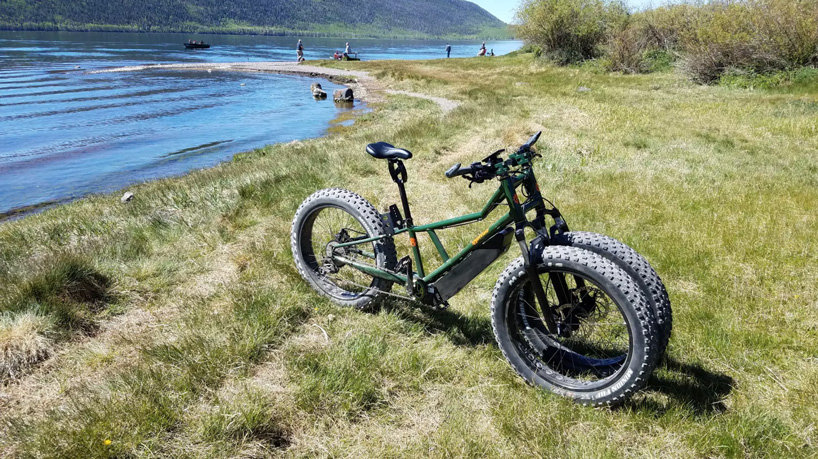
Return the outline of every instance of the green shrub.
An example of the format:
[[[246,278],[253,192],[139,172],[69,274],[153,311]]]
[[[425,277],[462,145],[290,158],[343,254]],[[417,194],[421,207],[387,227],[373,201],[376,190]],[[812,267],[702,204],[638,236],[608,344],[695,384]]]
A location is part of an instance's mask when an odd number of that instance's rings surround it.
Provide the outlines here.
[[[647,72],[660,72],[667,71],[671,69],[676,58],[674,54],[668,51],[660,49],[651,49],[643,53],[644,66],[645,66]]]
[[[818,63],[818,3],[813,0],[745,0],[732,3],[711,3],[701,7],[690,17],[691,27],[680,31],[680,44],[683,54],[683,69],[695,81],[703,83],[717,82],[726,72],[736,70],[758,74],[767,74]]]
[[[699,7],[688,4],[678,4],[665,6],[639,13],[634,16],[634,22],[639,25],[641,35],[650,48],[670,52],[679,49],[682,34],[689,30],[691,23],[691,17],[695,14]]]
[[[520,48],[519,53],[524,54],[534,54],[534,56],[538,58],[542,56],[543,52],[542,47],[531,43],[527,43],[522,47]]]
[[[689,16],[696,8],[683,4],[663,7],[639,13],[629,16],[627,22],[610,36],[607,53],[608,64],[608,70],[629,73],[642,73],[669,70],[677,57],[681,32],[687,29],[689,22]]]
[[[602,46],[612,30],[620,28],[627,20],[627,12],[622,4],[603,0],[526,0],[517,14],[521,22],[518,31],[519,36],[527,42],[541,47],[545,56],[560,64],[575,63],[600,56],[603,52]]]
[[[789,84],[790,79],[778,73],[818,65],[818,0],[716,0],[706,3],[669,5],[629,16],[620,4],[601,0],[527,0],[518,14],[520,20],[519,35],[529,43],[541,46],[546,56],[562,64],[598,58],[606,70],[628,73],[638,73],[668,70],[677,59],[681,61],[680,68],[693,80],[700,83],[716,83],[752,87]]]
[[[645,39],[641,29],[636,26],[627,26],[613,34],[609,42],[607,57],[607,64],[608,70],[615,71],[620,71],[624,73],[642,73],[646,71],[648,67],[644,56],[648,50],[649,44]]]

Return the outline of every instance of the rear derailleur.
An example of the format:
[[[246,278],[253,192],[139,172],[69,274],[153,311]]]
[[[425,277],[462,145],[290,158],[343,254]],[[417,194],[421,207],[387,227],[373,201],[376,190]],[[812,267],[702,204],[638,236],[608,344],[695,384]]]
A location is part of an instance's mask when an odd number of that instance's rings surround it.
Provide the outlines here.
[[[338,247],[339,244],[347,243],[351,241],[348,231],[345,229],[341,229],[327,245],[326,245],[321,267],[319,269],[320,274],[326,276],[338,273],[343,264],[335,259],[336,256],[348,256],[350,252],[349,247]]]

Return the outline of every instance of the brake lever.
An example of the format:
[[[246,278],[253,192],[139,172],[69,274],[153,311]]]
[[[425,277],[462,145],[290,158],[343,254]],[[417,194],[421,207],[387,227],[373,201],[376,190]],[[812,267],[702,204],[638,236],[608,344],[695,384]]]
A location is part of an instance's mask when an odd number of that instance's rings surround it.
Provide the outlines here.
[[[484,182],[484,180],[479,178],[472,174],[467,174],[462,176],[464,178],[468,180],[469,180],[469,188],[471,189],[473,184],[477,183],[479,184]]]

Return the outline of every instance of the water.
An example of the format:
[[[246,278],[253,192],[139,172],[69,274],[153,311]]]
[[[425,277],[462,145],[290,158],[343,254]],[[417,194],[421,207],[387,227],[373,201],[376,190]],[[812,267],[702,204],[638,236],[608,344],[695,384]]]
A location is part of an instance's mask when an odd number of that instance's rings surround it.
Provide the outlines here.
[[[331,121],[347,108],[338,108],[330,101],[314,101],[307,91],[314,78],[270,74],[157,70],[137,72],[91,74],[87,71],[113,67],[159,63],[275,61],[295,60],[295,38],[209,35],[27,32],[0,32],[0,216],[14,209],[68,200],[90,193],[112,191],[140,181],[184,173],[192,169],[211,166],[241,152],[271,144],[321,136]],[[411,59],[444,57],[445,42],[398,40],[352,40],[352,48],[363,59]],[[306,59],[324,59],[344,47],[345,39],[304,38]],[[452,42],[452,57],[475,56],[480,44],[473,42]],[[519,48],[520,42],[487,42],[498,56]],[[212,45],[210,50],[188,51],[181,44],[189,39],[204,40]],[[322,85],[330,92],[341,87],[321,80]]]

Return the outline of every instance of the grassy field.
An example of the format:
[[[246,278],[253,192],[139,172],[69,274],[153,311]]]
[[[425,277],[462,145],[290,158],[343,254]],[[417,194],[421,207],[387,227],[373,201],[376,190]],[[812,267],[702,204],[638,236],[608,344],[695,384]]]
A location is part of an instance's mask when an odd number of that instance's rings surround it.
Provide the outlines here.
[[[599,75],[578,69],[552,67],[523,55],[492,59],[335,64],[370,70],[387,88],[422,92],[463,102],[445,117],[433,102],[391,95],[350,127],[336,126],[326,138],[264,148],[215,168],[135,187],[136,200],[123,206],[116,195],[97,196],[0,226],[0,455],[27,457],[550,457],[554,458],[625,457],[815,457],[818,453],[818,149],[818,88],[810,85],[764,92],[694,85],[671,73],[642,76]],[[384,163],[365,154],[366,143],[383,140],[411,150],[408,190],[416,222],[429,222],[478,209],[494,187],[446,179],[442,173],[455,162],[469,163],[503,147],[518,145],[542,128],[537,171],[544,194],[560,207],[572,228],[604,233],[629,243],[648,258],[666,283],[676,315],[668,355],[644,391],[624,408],[586,409],[524,384],[505,363],[494,342],[487,310],[496,276],[515,255],[513,250],[453,299],[450,311],[437,312],[396,300],[373,314],[338,308],[309,290],[296,272],[289,249],[289,227],[298,204],[316,189],[338,185],[359,192],[381,209],[399,200]],[[450,251],[474,237],[483,227],[460,227],[440,235]],[[437,261],[431,242],[421,239],[427,261]]]

